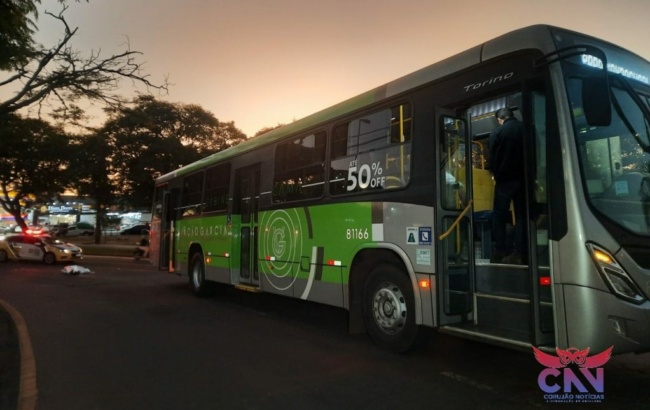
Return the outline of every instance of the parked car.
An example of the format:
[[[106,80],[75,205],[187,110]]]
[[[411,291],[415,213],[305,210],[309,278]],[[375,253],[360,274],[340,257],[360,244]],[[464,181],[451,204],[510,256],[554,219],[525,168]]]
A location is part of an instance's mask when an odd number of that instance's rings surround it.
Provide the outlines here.
[[[143,235],[148,234],[150,229],[150,225],[148,224],[139,224],[120,230],[120,235]]]
[[[60,223],[58,224],[52,225],[50,228],[50,233],[56,236],[64,236],[67,232],[69,225],[68,223]]]
[[[78,223],[70,225],[67,229],[65,236],[90,236],[94,234],[95,230],[94,226],[92,224],[85,222],[78,222]]]
[[[6,226],[0,227],[0,233],[5,234],[14,232],[15,226],[14,224],[11,224]]]
[[[0,241],[0,262],[5,262],[9,260],[23,260],[42,261],[47,264],[77,260],[82,258],[82,249],[75,245],[67,243],[47,235],[43,235],[37,236],[25,234],[18,234],[7,236]]]

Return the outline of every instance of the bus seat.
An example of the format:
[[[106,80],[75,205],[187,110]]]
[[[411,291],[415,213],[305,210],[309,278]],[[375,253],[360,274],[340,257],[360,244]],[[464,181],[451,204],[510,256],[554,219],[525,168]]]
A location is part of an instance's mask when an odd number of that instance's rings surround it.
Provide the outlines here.
[[[474,210],[475,212],[492,210],[494,197],[494,181],[491,174],[488,170],[473,168],[473,190]]]

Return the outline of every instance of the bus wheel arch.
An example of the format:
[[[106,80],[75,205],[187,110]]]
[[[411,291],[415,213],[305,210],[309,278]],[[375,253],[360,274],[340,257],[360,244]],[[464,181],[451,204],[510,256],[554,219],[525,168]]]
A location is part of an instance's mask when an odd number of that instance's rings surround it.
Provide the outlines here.
[[[349,321],[350,333],[362,333],[366,331],[376,344],[393,351],[402,352],[410,350],[415,344],[418,337],[418,327],[416,323],[417,309],[416,298],[411,279],[403,259],[394,251],[387,249],[366,249],[358,253],[354,258],[350,273],[349,284],[350,299],[349,308]]]
[[[190,248],[189,255],[188,273],[189,279],[189,286],[193,293],[198,297],[204,297],[213,296],[215,289],[215,284],[205,279],[205,264],[202,249],[198,246],[194,245]]]

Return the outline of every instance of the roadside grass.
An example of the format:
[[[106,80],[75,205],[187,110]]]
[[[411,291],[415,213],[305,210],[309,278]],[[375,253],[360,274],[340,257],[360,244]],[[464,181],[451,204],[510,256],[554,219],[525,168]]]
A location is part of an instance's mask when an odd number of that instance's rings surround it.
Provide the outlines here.
[[[64,241],[80,246],[83,250],[83,255],[104,256],[112,256],[133,257],[135,249],[142,237],[138,235],[102,235],[100,239],[100,243],[96,245],[94,236],[86,236],[64,237],[58,238]]]
[[[103,235],[100,237],[100,241],[99,245],[135,245],[143,238],[138,235]],[[95,244],[95,236],[73,236],[71,237],[65,236],[58,239],[80,245]]]
[[[129,257],[133,257],[135,248],[135,246],[122,246],[100,245],[79,245],[82,247],[84,255],[101,256],[112,256]]]

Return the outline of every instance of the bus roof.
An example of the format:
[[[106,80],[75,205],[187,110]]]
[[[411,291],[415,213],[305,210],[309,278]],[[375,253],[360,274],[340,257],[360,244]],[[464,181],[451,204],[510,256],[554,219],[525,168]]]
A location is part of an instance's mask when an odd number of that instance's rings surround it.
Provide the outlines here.
[[[555,50],[555,44],[552,38],[552,30],[559,29],[548,25],[534,25],[512,31],[460,53],[342,102],[277,129],[268,132],[264,134],[180,168],[162,176],[157,179],[157,184],[163,183],[179,176],[191,173],[206,166],[217,163],[274,142],[301,131],[315,128],[319,125],[338,117],[427,84],[433,81],[491,59],[514,52],[529,49],[536,49],[545,54]]]

